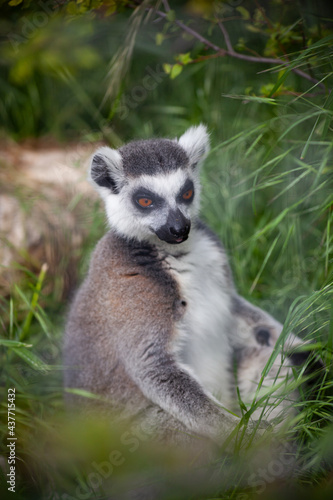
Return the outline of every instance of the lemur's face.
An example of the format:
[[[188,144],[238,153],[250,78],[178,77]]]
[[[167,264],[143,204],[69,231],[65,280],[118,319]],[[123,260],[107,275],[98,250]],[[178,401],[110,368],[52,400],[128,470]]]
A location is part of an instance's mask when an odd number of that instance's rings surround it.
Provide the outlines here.
[[[187,239],[190,231],[191,224],[191,220],[196,210],[196,194],[195,181],[188,170],[180,169],[166,175],[160,175],[152,177],[144,175],[135,180],[131,185],[129,194],[133,208],[131,210],[136,220],[142,228],[147,229],[161,240],[171,244],[177,244],[181,243]]]
[[[172,245],[180,244],[188,239],[192,222],[199,212],[200,187],[198,165],[208,147],[208,137],[204,126],[190,129],[178,142],[164,139],[132,142],[117,151],[109,148],[100,148],[93,157],[91,171],[92,180],[96,183],[105,202],[109,225],[125,237],[154,242],[160,240]]]
[[[198,181],[190,170],[186,168],[177,170],[169,173],[151,176],[145,174],[136,178],[127,179],[117,195],[110,192],[104,197],[109,224],[121,234],[128,237],[153,242],[157,238],[170,244],[180,244],[188,238],[192,221],[198,212],[200,185]]]

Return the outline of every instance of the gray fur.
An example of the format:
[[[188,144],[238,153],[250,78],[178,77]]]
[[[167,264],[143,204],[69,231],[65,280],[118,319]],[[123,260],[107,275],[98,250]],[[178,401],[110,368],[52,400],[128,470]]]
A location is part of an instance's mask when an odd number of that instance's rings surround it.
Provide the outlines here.
[[[178,441],[181,434],[193,433],[222,443],[240,420],[223,408],[235,409],[234,382],[231,366],[234,354],[238,353],[239,368],[238,381],[244,400],[248,395],[248,378],[252,366],[258,364],[256,376],[258,382],[266,354],[271,351],[283,327],[265,312],[253,306],[237,295],[225,251],[215,235],[198,218],[200,184],[198,166],[208,149],[208,136],[204,126],[188,130],[177,142],[164,139],[133,142],[116,151],[105,148],[98,150],[92,160],[91,177],[104,199],[111,229],[98,243],[92,256],[89,271],[71,306],[64,340],[65,387],[85,389],[102,396],[101,411],[110,411],[115,418],[136,419],[143,422],[162,439]],[[146,185],[150,192],[155,188],[161,197],[165,192],[165,207],[137,208],[130,198],[137,187],[144,190]],[[178,221],[191,219],[192,225],[189,234],[178,238],[171,233],[169,213],[181,214]],[[189,178],[195,188],[190,201],[182,199],[182,184]],[[171,236],[164,236],[170,228]]]
[[[159,173],[166,173],[181,168],[185,168],[189,162],[189,158],[183,149],[174,141],[166,139],[153,139],[149,140],[134,141],[125,145],[119,149],[123,162],[123,167],[126,177],[137,177],[143,174],[151,175],[155,175]]]
[[[110,231],[98,244],[92,257],[89,272],[73,303],[68,319],[64,349],[65,365],[72,368],[65,371],[65,386],[80,388],[96,393],[110,400],[113,411],[121,416],[131,417],[151,408],[152,401],[160,408],[184,424],[188,431],[215,438],[223,431],[224,423],[235,426],[238,422],[220,409],[209,397],[194,377],[176,361],[172,351],[172,344],[176,333],[174,324],[182,321],[186,304],[181,298],[178,286],[158,256],[154,247],[132,244]],[[165,421],[164,413],[160,412],[159,419]],[[165,432],[170,434],[170,427]]]

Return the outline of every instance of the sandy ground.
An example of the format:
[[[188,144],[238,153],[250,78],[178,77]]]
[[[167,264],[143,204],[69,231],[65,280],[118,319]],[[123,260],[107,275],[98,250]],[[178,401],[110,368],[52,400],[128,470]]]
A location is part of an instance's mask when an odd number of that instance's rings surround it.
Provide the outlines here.
[[[98,198],[94,190],[87,180],[87,172],[91,155],[100,144],[78,143],[65,146],[40,142],[22,144],[8,143],[0,145],[0,293],[7,294],[17,278],[17,264],[22,265],[37,273],[45,261],[48,265],[50,274],[56,273],[62,261],[66,268],[74,263],[76,251],[80,246],[89,228],[91,211]],[[71,287],[73,283],[66,283],[64,293]],[[75,274],[72,269],[73,279]]]

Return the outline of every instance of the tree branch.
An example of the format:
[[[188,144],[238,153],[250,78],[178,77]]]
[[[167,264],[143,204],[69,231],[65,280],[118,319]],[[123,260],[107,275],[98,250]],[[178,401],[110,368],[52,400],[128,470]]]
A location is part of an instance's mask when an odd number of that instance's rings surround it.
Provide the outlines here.
[[[184,31],[188,33],[205,45],[217,52],[220,57],[227,56],[250,62],[272,64],[283,66],[287,69],[288,68],[296,74],[303,78],[316,84],[323,89],[326,90],[325,85],[300,69],[291,67],[291,62],[278,58],[274,58],[250,56],[236,52],[233,47],[228,33],[225,27],[221,21],[218,21],[218,25],[224,37],[227,48],[226,50],[216,45],[188,26],[179,20],[175,20],[174,23]],[[157,10],[156,14],[163,18],[167,18],[167,13]],[[166,9],[170,8],[167,0],[163,0],[163,3]]]
[[[233,54],[235,52],[231,43],[231,41],[228,33],[225,27],[222,22],[218,21],[218,25],[223,34],[225,41],[229,54]],[[216,16],[215,18],[217,19]]]
[[[291,67],[290,62],[279,58],[271,58],[250,56],[243,54],[238,53],[233,49],[228,32],[222,22],[218,20],[218,25],[222,32],[228,49],[227,54],[233,57],[251,62],[274,64],[282,65],[287,68]],[[294,73],[314,83],[318,84],[321,88],[326,89],[325,85],[321,83],[310,75],[297,68],[290,68]]]
[[[162,2],[164,6],[166,12],[169,12],[170,11],[170,7],[168,1],[169,0],[162,0]]]
[[[227,54],[225,53],[228,52],[214,44],[194,30],[180,21],[175,19],[174,23],[186,32],[192,35],[192,36],[200,41],[207,46],[211,48],[217,52],[221,52],[221,55]],[[163,18],[167,18],[167,14],[161,11],[156,11],[156,14]]]

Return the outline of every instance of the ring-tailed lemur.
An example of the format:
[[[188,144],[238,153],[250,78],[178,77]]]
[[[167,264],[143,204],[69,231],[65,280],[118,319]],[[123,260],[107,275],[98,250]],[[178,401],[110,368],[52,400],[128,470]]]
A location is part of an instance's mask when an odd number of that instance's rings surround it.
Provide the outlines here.
[[[110,230],[99,242],[93,254],[88,274],[72,304],[66,329],[64,351],[66,369],[65,386],[73,388],[81,388],[99,394],[108,400],[115,413],[128,417],[143,415],[157,431],[168,436],[179,429],[208,437],[221,443],[240,420],[223,408],[235,408],[232,362],[236,354],[239,362],[238,383],[242,398],[246,399],[254,387],[282,329],[281,324],[259,308],[253,306],[237,294],[225,252],[217,238],[198,218],[200,191],[199,168],[210,147],[205,126],[191,128],[177,140],[161,139],[134,141],[116,150],[105,147],[98,149],[92,158],[90,176],[105,203]],[[272,376],[272,384],[278,370]]]

